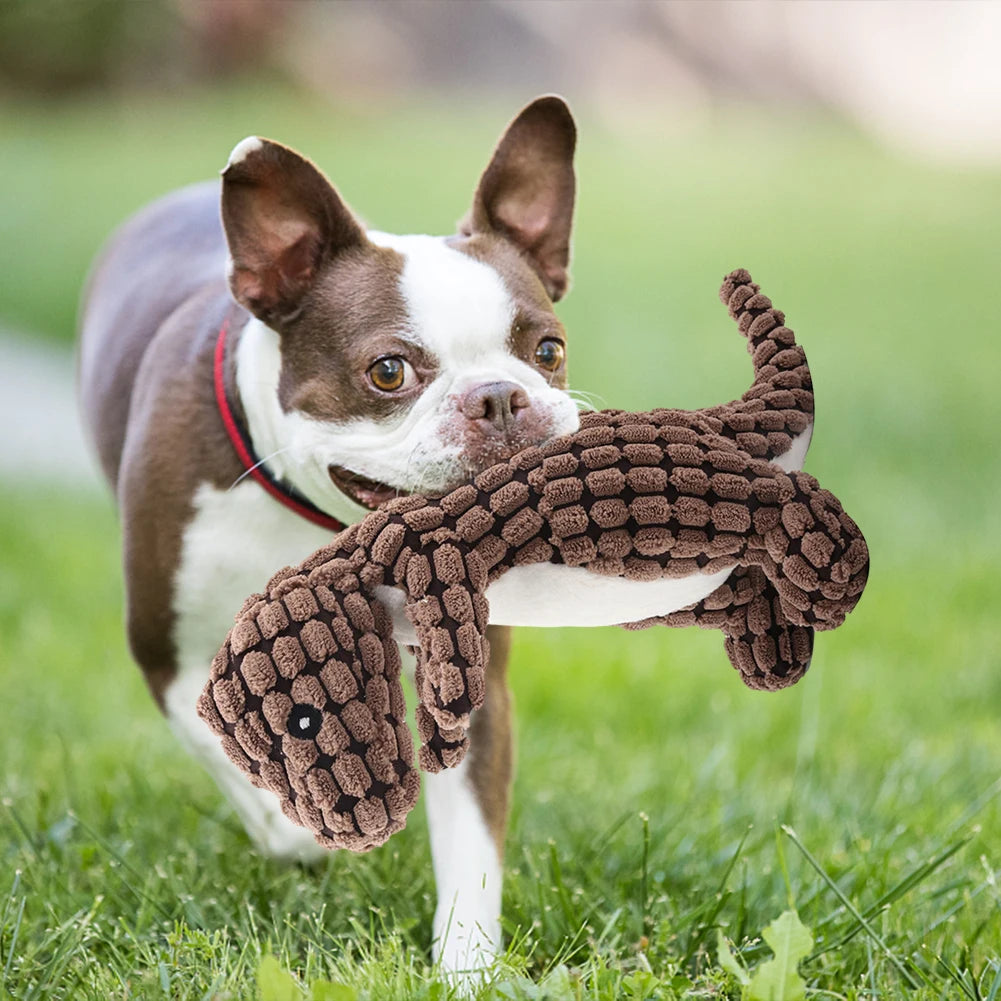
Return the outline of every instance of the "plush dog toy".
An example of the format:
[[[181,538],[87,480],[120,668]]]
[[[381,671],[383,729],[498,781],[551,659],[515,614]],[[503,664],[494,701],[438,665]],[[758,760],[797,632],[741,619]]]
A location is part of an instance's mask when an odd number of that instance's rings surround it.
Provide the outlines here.
[[[419,790],[407,724],[396,635],[415,646],[420,767],[432,772],[456,764],[464,755],[470,714],[483,702],[490,602],[528,593],[558,624],[561,595],[592,593],[597,604],[636,609],[618,620],[629,627],[698,625],[723,631],[728,657],[749,687],[774,690],[797,682],[810,664],[814,631],[837,627],[856,603],[866,582],[869,555],[862,534],[834,497],[805,473],[780,468],[800,462],[812,429],[813,394],[805,355],[779,313],[743,270],[728,275],[719,294],[747,340],[756,379],[740,401],[703,410],[606,411],[583,414],[579,431],[514,455],[439,499],[411,495],[386,503],[295,568],[286,568],[246,602],[216,659],[197,708],[251,782],[276,792],[288,817],[310,829],[321,845],[366,851],[402,828]]]

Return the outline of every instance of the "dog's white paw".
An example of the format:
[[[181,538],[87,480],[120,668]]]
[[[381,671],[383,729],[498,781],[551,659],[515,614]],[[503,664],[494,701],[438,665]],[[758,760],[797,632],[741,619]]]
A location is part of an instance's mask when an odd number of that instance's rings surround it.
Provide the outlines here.
[[[439,906],[433,925],[434,932],[433,957],[444,978],[458,990],[460,997],[469,996],[489,978],[491,969],[500,951],[501,933],[499,920],[495,918],[464,916],[458,915],[454,908]]]

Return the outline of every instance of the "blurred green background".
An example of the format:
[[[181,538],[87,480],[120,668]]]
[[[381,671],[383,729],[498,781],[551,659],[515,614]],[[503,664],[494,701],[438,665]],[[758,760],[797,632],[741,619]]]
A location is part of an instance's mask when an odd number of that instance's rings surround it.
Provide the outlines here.
[[[527,67],[514,27],[534,23],[521,5],[483,4],[496,22],[450,5],[300,4],[295,18],[266,3],[59,4],[0,8],[0,395],[6,400],[0,538],[0,997],[253,997],[257,956],[273,950],[304,979],[335,977],[363,997],[445,997],[425,963],[433,896],[423,817],[385,847],[361,859],[337,855],[318,870],[291,869],[257,858],[209,779],[180,752],[149,699],[124,645],[117,527],[110,498],[71,451],[68,368],[79,292],[91,258],[112,228],[147,199],[218,171],[236,142],[251,132],[282,140],[314,158],[368,223],[394,232],[451,232],[506,120],[537,92],[561,88],[575,108],[580,134],[572,294],[557,308],[569,331],[572,384],[608,406],[704,406],[739,395],[750,380],[746,352],[715,296],[722,274],[744,265],[785,313],[812,361],[819,416],[807,468],[838,495],[866,533],[873,557],[869,589],[843,629],[819,637],[812,671],[796,689],[772,696],[743,691],[714,633],[520,630],[512,661],[520,746],[504,903],[509,951],[498,996],[661,997],[737,990],[716,963],[717,927],[758,963],[762,927],[793,901],[818,940],[803,975],[831,997],[983,996],[1001,988],[1001,806],[1000,460],[1001,350],[995,307],[1001,233],[1001,174],[992,163],[918,157],[806,89],[769,95],[700,68],[697,94],[654,69],[617,87],[594,82],[608,36],[649,37],[643,18],[602,23],[598,5],[575,5],[594,29],[579,52],[543,36],[564,61]],[[449,20],[461,22],[451,78],[434,58]],[[325,58],[350,64],[333,78],[311,33],[336,41]],[[499,46],[512,57],[507,74],[475,56]],[[816,870],[778,825],[791,824],[824,871]],[[418,31],[403,51],[388,28]],[[721,4],[715,14],[731,28],[741,13]]]

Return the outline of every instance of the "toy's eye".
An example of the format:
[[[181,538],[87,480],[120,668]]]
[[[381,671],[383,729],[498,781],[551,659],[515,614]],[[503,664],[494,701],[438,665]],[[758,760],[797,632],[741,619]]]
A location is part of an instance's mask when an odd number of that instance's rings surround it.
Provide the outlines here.
[[[535,360],[537,365],[549,371],[555,371],[560,368],[565,358],[565,348],[562,342],[548,338],[541,341],[535,350]]]
[[[305,739],[311,739],[319,732],[322,722],[322,715],[319,709],[309,704],[297,704],[292,707],[287,720],[287,728],[289,735]]]
[[[376,360],[368,370],[368,374],[371,381],[376,388],[384,392],[391,392],[401,389],[408,380],[408,375],[413,375],[413,370],[404,359],[397,356],[387,356]]]

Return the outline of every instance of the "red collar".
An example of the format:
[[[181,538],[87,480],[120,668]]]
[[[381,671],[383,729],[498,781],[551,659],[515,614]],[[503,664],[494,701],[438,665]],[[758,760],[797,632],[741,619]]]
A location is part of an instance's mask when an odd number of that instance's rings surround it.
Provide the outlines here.
[[[238,422],[234,415],[226,392],[224,367],[226,339],[229,327],[229,319],[223,322],[215,345],[213,377],[216,401],[219,413],[229,438],[240,461],[247,473],[263,487],[272,497],[310,522],[338,534],[345,528],[344,524],[321,510],[307,498],[292,486],[283,483],[271,474],[255,455],[248,433]]]

